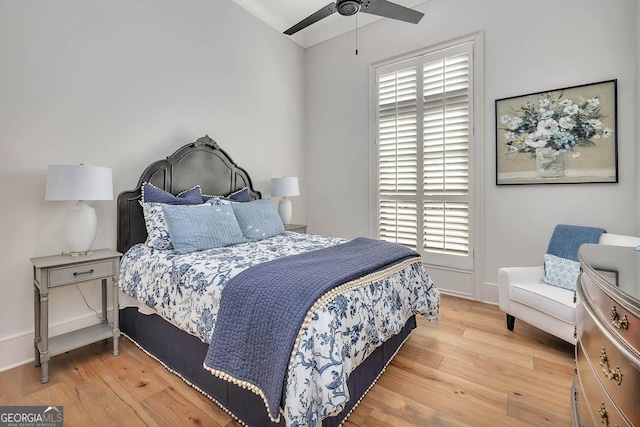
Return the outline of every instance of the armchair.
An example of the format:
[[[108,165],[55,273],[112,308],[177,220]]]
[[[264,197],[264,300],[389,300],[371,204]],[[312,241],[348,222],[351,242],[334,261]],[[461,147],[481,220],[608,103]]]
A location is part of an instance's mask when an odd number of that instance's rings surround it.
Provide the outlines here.
[[[518,318],[534,326],[570,343],[575,344],[574,329],[576,321],[576,312],[577,302],[573,291],[545,284],[540,282],[545,273],[542,265],[532,267],[508,267],[499,269],[499,308],[506,313],[507,330],[513,331],[515,326],[515,319]],[[599,244],[636,247],[640,244],[640,238],[629,236],[605,233],[600,236]]]

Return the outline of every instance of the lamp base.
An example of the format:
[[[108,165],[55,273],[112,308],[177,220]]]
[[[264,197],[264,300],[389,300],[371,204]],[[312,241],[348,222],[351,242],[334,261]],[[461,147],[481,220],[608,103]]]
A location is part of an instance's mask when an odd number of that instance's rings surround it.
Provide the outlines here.
[[[65,235],[67,244],[71,250],[70,255],[74,256],[81,255],[86,255],[90,254],[91,248],[95,240],[97,229],[97,218],[95,209],[87,204],[83,201],[79,201],[67,211],[65,222]]]
[[[74,257],[81,256],[85,256],[93,254],[92,250],[88,250],[90,251],[80,252],[62,252],[62,255],[68,255]]]
[[[278,205],[278,212],[284,224],[286,225],[291,223],[292,215],[292,205],[291,200],[287,199],[287,197],[283,197],[280,201]]]

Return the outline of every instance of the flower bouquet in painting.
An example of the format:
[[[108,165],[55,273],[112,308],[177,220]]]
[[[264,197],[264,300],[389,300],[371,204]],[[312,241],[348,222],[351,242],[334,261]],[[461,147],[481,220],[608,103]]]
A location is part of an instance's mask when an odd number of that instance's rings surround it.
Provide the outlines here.
[[[591,175],[595,176],[596,182],[600,182],[597,175],[609,176],[615,168],[615,163],[592,162],[601,150],[612,152],[608,157],[615,158],[615,81],[597,84],[541,93],[496,101],[498,156],[498,183],[573,182],[595,182],[583,180]],[[519,162],[522,171],[518,176],[518,170],[509,171],[509,166],[503,168],[506,172],[503,176],[505,182],[500,182],[500,168],[508,162]],[[585,90],[592,86],[601,86],[608,84],[613,87],[613,96],[605,91]],[[582,162],[577,159],[590,150],[588,162]],[[571,161],[576,170],[567,176],[567,167]],[[588,167],[601,164],[602,169],[588,171]],[[523,155],[527,160],[520,159]]]

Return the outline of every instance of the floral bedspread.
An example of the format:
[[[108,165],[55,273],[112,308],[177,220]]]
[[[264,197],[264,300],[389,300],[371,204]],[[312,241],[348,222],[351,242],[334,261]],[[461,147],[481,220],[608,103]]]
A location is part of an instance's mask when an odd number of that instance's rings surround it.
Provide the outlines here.
[[[340,295],[314,315],[310,325],[301,336],[293,363],[288,367],[282,411],[288,426],[315,426],[317,421],[340,412],[350,397],[346,384],[349,374],[378,346],[401,330],[407,319],[414,314],[423,314],[430,320],[437,320],[440,298],[439,293],[420,263],[414,263],[386,277]],[[251,266],[282,257],[336,245],[347,240],[297,233],[289,233],[260,241],[180,255],[171,250],[157,250],[141,244],[132,247],[124,256],[121,263],[120,286],[123,292],[154,309],[162,316],[183,330],[208,343],[214,328],[223,288],[230,278]]]

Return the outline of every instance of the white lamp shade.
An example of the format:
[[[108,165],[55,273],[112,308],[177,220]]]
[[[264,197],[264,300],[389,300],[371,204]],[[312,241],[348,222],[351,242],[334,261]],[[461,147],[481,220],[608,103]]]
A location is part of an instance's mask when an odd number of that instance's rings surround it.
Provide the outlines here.
[[[271,197],[281,197],[298,196],[299,192],[298,177],[284,177],[280,178],[271,178]]]
[[[45,200],[53,201],[76,200],[113,200],[112,171],[110,168],[96,166],[80,165],[48,165]]]

